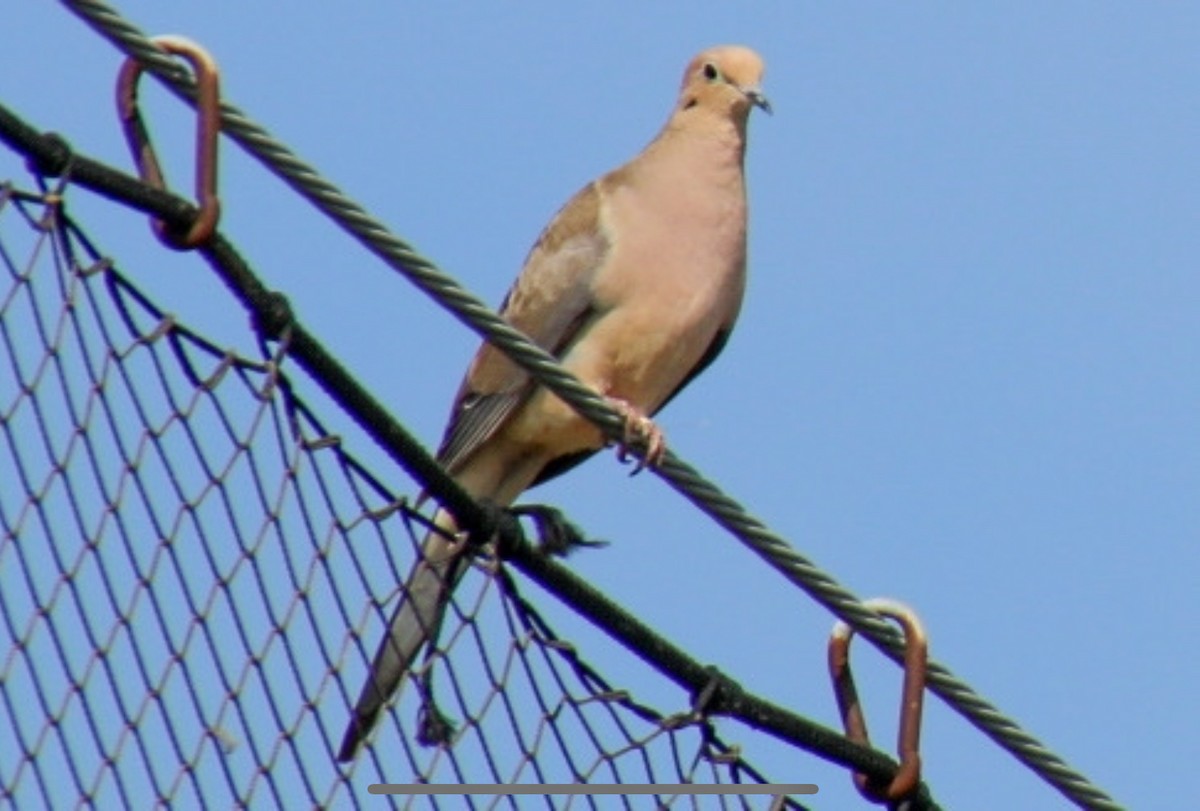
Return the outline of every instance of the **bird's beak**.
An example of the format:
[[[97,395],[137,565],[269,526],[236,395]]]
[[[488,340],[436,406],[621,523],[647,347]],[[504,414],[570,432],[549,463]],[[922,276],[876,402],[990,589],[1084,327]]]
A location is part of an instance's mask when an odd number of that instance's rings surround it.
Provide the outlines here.
[[[746,88],[740,88],[742,92],[753,105],[758,107],[769,115],[773,113],[771,105],[769,101],[758,85]]]

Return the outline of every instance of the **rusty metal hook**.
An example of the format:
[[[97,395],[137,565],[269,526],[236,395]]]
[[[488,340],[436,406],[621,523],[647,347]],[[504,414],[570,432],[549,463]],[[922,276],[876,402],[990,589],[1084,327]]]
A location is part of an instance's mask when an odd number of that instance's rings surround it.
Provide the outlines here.
[[[919,619],[913,610],[899,602],[887,599],[867,600],[864,605],[882,615],[897,621],[903,627],[906,643],[903,690],[898,738],[899,769],[886,787],[870,780],[865,774],[855,772],[854,781],[862,795],[873,802],[897,801],[909,794],[919,786],[921,768],[919,742],[928,648],[927,638]],[[860,744],[870,745],[866,724],[849,663],[849,646],[855,630],[840,621],[834,627],[828,647],[829,668],[839,709],[847,737]]]
[[[196,80],[197,95],[196,194],[199,213],[185,234],[171,228],[159,219],[153,219],[153,227],[160,240],[172,248],[183,250],[193,249],[210,239],[216,228],[220,211],[219,201],[216,193],[217,175],[217,143],[220,126],[220,108],[218,70],[214,60],[203,48],[186,38],[175,36],[160,36],[152,40],[165,52],[185,57],[191,64]],[[123,129],[141,178],[147,184],[158,189],[165,189],[164,176],[137,105],[137,88],[144,66],[134,58],[129,58],[121,65],[117,85],[117,106]]]

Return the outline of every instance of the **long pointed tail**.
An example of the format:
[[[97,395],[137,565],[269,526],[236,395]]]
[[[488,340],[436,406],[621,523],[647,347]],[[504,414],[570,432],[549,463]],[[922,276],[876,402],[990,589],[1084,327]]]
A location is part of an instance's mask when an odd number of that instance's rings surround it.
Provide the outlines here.
[[[453,590],[467,568],[469,557],[464,544],[452,542],[440,532],[432,531],[424,541],[422,558],[417,561],[408,578],[402,600],[377,651],[344,736],[337,760],[343,762],[351,761],[377,721],[382,710],[425,645],[436,637]],[[434,518],[436,525],[452,535],[455,531],[453,519],[440,509]]]

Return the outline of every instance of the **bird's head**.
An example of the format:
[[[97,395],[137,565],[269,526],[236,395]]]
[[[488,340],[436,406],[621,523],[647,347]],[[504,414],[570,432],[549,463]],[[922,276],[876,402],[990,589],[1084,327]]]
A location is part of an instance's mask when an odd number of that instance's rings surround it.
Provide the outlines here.
[[[683,78],[679,106],[680,111],[700,108],[728,115],[741,122],[745,121],[752,107],[759,107],[769,114],[772,109],[760,86],[765,69],[763,61],[757,53],[747,47],[730,45],[711,48],[695,56],[689,64]]]

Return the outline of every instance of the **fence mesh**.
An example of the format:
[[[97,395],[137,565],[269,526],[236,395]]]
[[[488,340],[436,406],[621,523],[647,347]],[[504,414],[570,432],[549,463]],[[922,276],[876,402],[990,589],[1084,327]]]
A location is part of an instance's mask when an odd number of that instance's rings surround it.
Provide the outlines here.
[[[408,685],[358,764],[341,770],[333,759],[353,699],[424,529],[400,495],[413,485],[398,468],[367,470],[350,452],[365,437],[330,435],[319,419],[333,404],[298,396],[300,369],[288,363],[281,344],[262,342],[249,330],[238,348],[217,347],[138,291],[132,270],[105,256],[67,213],[70,187],[22,191],[9,184],[0,189],[0,610],[0,725],[12,731],[0,757],[0,799],[20,806],[272,805],[347,806],[364,802],[368,783],[759,783],[765,780],[703,721],[678,724],[609,683],[565,640],[498,563],[482,556],[458,589],[430,671],[440,703],[456,727],[451,746],[419,744],[419,691]],[[767,796],[558,797],[552,807],[766,807]],[[391,797],[396,804],[428,807],[551,807],[548,797]]]

